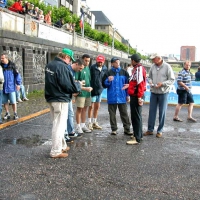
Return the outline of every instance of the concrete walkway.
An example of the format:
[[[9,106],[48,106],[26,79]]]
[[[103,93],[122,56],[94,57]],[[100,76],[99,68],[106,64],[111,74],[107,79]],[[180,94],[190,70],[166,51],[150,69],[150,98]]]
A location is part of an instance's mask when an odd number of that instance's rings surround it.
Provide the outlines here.
[[[51,145],[51,120],[45,103],[43,100],[45,114],[36,117],[36,115],[26,121],[22,120],[23,114],[21,119],[23,122],[19,121],[14,125],[5,127],[0,130],[0,158],[1,162],[0,169],[0,199],[11,200],[9,199],[47,200],[86,199],[90,200],[103,199],[121,200],[144,199],[160,200],[167,199],[171,200],[184,199],[200,199],[200,125],[200,108],[194,108],[194,116],[199,121],[196,123],[191,123],[187,122],[187,107],[182,108],[180,117],[185,121],[181,123],[172,121],[174,111],[174,106],[168,106],[167,115],[163,138],[157,139],[155,135],[144,137],[142,144],[134,146],[129,146],[125,144],[129,137],[123,134],[123,128],[118,114],[118,136],[110,136],[110,130],[109,119],[106,102],[102,102],[98,120],[99,124],[103,126],[103,130],[96,130],[91,133],[85,133],[82,138],[76,139],[70,145],[69,157],[65,159],[53,159],[49,157]],[[148,112],[149,104],[143,106],[143,116],[144,132],[147,128]],[[36,106],[33,100],[20,104],[25,108],[27,103],[27,109]],[[33,112],[36,113],[40,110]]]

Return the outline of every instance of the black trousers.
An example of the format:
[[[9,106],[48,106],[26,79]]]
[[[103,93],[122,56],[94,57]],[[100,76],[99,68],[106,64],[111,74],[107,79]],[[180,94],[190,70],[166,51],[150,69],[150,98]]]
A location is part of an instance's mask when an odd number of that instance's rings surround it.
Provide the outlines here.
[[[117,126],[116,113],[117,107],[118,107],[120,115],[121,120],[123,124],[124,130],[125,131],[129,132],[130,130],[130,124],[131,126],[127,110],[127,105],[126,103],[124,104],[108,104],[108,109],[110,117],[110,121],[111,129],[112,131],[116,131],[118,129]]]
[[[141,107],[138,103],[138,97],[131,96],[130,99],[130,104],[131,120],[132,124],[134,133],[134,137],[135,137],[137,142],[140,142],[142,137],[143,137],[142,119],[142,105]]]

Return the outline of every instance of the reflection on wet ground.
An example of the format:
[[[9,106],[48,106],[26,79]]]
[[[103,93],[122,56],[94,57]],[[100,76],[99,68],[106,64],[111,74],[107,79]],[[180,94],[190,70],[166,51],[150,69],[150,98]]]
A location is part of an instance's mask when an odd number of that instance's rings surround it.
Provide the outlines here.
[[[99,146],[104,144],[100,142],[102,140],[98,141],[97,142],[98,138],[107,138],[111,137],[114,144],[115,140],[123,134],[123,129],[121,126],[118,130],[118,135],[113,137],[114,136],[110,136],[110,129],[109,124],[104,124],[105,128],[102,130],[95,130],[91,133],[93,134],[88,133],[84,133],[84,134],[83,138],[74,138],[74,143],[73,148],[77,148],[84,147],[93,146],[94,139],[95,141],[95,145]],[[33,135],[30,137],[8,138],[7,138],[0,140],[0,143],[4,144],[21,145],[25,145],[26,147],[30,147],[42,145],[50,145],[52,144],[51,139],[45,139],[43,138],[39,135]],[[200,140],[200,136],[199,138],[191,138],[191,134],[186,134],[184,135],[183,133],[193,132],[194,133],[200,133],[200,129],[195,128],[197,127],[191,128],[182,128],[170,126],[165,126],[164,130],[167,134],[165,136],[166,140],[167,138],[182,139],[191,139]],[[147,127],[145,126],[144,125],[143,130],[145,132]],[[157,128],[156,126],[155,129]]]
[[[28,147],[38,146],[44,143],[46,141],[40,137],[42,136],[36,135],[32,135],[32,137],[28,137],[12,138],[7,138],[0,140],[0,143],[6,144],[19,145],[24,145]]]

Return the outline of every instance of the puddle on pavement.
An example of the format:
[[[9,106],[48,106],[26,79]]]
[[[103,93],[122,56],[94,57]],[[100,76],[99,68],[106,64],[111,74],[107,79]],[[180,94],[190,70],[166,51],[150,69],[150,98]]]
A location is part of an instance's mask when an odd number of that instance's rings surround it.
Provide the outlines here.
[[[67,143],[67,145],[72,146],[74,147],[72,148],[79,148],[93,146],[93,144],[92,140],[86,140],[84,141],[80,139],[74,139],[74,142],[70,143],[71,144]],[[45,141],[42,145],[44,145],[51,146],[52,144],[52,140],[47,140],[49,141]]]
[[[75,141],[74,144],[74,148],[85,147],[93,146],[93,144],[91,140],[86,140],[88,141]]]
[[[36,135],[31,136],[33,137],[28,137],[14,138],[10,138],[2,139],[0,142],[4,144],[20,145],[24,145],[28,147],[37,146],[38,146],[44,143],[46,141],[40,137],[42,136]]]

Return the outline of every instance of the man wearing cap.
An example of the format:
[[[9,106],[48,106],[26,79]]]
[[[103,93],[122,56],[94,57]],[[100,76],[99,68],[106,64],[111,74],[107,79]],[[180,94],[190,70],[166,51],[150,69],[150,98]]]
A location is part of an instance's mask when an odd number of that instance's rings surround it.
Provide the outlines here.
[[[146,133],[144,133],[144,136],[153,135],[154,128],[155,124],[157,109],[158,106],[159,110],[159,125],[158,125],[156,137],[160,138],[162,135],[165,119],[167,107],[168,94],[171,86],[174,83],[175,79],[174,73],[170,65],[164,61],[160,55],[156,53],[150,56],[150,59],[152,59],[153,64],[150,69],[149,74],[149,82],[151,94],[150,100],[149,111],[148,125],[148,129]]]
[[[102,83],[102,79],[104,75],[107,70],[107,68],[104,64],[105,60],[105,57],[102,55],[98,55],[96,59],[96,64],[92,65],[90,68],[91,80],[90,82],[93,89],[91,92],[91,106],[89,106],[88,113],[88,127],[90,130],[97,129],[102,129],[101,125],[100,127],[97,121],[98,111],[100,107],[101,97],[102,92],[104,88],[103,89]],[[92,114],[93,116],[93,122],[92,119]]]
[[[118,107],[120,115],[122,121],[124,130],[124,134],[126,134],[131,135],[130,128],[130,122],[127,110],[127,106],[126,102],[130,100],[129,96],[127,92],[127,88],[129,76],[128,72],[121,68],[120,66],[120,62],[119,58],[115,57],[114,56],[111,60],[111,62],[112,68],[108,71],[105,74],[102,81],[103,85],[103,87],[107,88],[107,92],[108,112],[109,112],[111,129],[112,130],[111,135],[117,135],[117,129],[118,129],[117,125],[116,116],[116,111]]]
[[[52,146],[50,154],[51,158],[64,158],[69,155],[65,152],[70,149],[68,148],[64,138],[64,133],[66,128],[66,123],[68,115],[68,102],[70,102],[72,98],[72,94],[75,93],[80,92],[82,83],[80,82],[75,82],[75,81],[67,65],[73,60],[74,61],[73,53],[70,49],[64,48],[53,61],[50,62],[45,68],[45,98],[48,103],[50,108],[50,112],[53,120],[52,135]]]
[[[132,140],[128,141],[127,140],[127,144],[138,144],[140,143],[143,136],[143,134],[142,129],[143,131],[142,124],[142,111],[143,99],[144,93],[146,89],[146,71],[145,69],[140,62],[141,58],[139,54],[134,54],[130,57],[131,59],[131,63],[133,67],[132,73],[129,79],[129,84],[128,93],[130,96],[130,103],[131,119],[134,133],[134,137]]]

